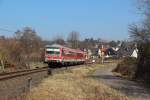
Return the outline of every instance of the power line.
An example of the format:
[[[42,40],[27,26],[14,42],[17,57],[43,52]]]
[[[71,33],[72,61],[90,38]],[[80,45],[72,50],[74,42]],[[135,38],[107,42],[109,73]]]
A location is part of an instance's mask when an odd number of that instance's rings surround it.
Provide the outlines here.
[[[4,31],[11,32],[16,32],[14,31],[3,28],[0,28],[0,31]]]

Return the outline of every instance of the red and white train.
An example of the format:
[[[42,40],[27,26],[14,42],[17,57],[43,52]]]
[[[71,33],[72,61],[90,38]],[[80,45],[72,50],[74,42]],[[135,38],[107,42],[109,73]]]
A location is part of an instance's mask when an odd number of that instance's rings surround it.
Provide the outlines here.
[[[60,45],[54,44],[52,45],[47,45],[45,48],[45,62],[48,63],[49,66],[54,65],[68,65],[79,64],[83,64],[85,62],[85,58],[86,56],[84,52],[80,50],[73,49]]]

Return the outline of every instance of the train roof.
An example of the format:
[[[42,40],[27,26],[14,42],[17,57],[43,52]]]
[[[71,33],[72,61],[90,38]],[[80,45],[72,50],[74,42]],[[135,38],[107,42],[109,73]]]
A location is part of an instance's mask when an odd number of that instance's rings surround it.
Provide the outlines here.
[[[53,44],[51,45],[47,45],[44,47],[56,47],[61,48],[66,47],[58,44]]]
[[[75,52],[82,53],[84,52],[78,49],[74,49],[66,47],[62,45],[57,44],[53,44],[51,45],[46,45],[45,47],[47,48],[52,47],[63,48],[68,49]]]

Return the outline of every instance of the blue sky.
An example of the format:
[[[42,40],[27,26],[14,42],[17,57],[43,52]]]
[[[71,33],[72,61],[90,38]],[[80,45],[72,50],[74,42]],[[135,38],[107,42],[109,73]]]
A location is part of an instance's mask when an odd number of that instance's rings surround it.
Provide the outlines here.
[[[36,30],[37,33],[43,38],[48,40],[53,39],[53,37],[61,36],[64,38],[66,38],[70,31],[76,31],[80,33],[80,38],[82,39],[91,37],[96,38],[101,38],[111,40],[123,40],[128,38],[128,25],[133,23],[137,23],[140,19],[140,17],[136,12],[136,8],[134,3],[133,1],[135,0],[0,0],[0,28],[5,28],[9,30],[15,31],[18,29],[22,29],[22,28],[27,26],[31,27]],[[0,35],[11,36],[15,33],[0,30]]]

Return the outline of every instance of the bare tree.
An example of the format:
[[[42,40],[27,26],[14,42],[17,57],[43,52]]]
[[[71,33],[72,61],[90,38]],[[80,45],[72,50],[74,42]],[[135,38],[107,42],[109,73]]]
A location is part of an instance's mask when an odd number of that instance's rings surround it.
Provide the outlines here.
[[[43,44],[42,40],[33,29],[29,27],[26,27],[21,30],[19,30],[16,32],[14,37],[10,38],[5,38],[4,36],[0,36],[0,65],[4,70],[5,65],[15,66],[15,68],[29,68],[29,63],[35,61],[40,61],[42,57],[41,56],[43,48]]]
[[[150,78],[150,70],[149,65],[150,67],[150,61],[149,63],[150,59],[150,0],[137,0],[139,4],[139,8],[142,13],[145,17],[144,23],[141,25],[143,26],[131,25],[129,31],[130,29],[131,36],[137,44],[139,52],[138,50],[138,58],[137,62],[138,60],[137,70],[135,76],[136,77],[146,79],[150,79],[149,76]]]
[[[33,29],[29,27],[25,27],[23,30],[19,30],[14,34],[16,34],[15,36],[17,40],[17,42],[18,40],[22,49],[22,54],[24,55],[26,62],[27,66],[29,66],[29,64],[30,60],[34,60],[30,58],[36,58],[40,56],[40,48],[42,48],[43,44],[42,46],[42,41],[40,37],[36,34],[35,30],[33,30]]]
[[[56,36],[53,41],[54,43],[62,45],[65,45],[65,41],[62,36]]]
[[[5,48],[5,37],[3,36],[1,36],[0,41],[0,60],[1,70],[4,70],[5,66],[5,64],[4,64],[8,56],[8,52]]]
[[[108,43],[111,47],[116,47],[117,46],[117,42],[113,40]]]
[[[70,46],[70,47],[75,49],[78,48],[79,42],[79,33],[75,31],[71,31],[73,32],[69,33],[68,38],[67,40]]]

